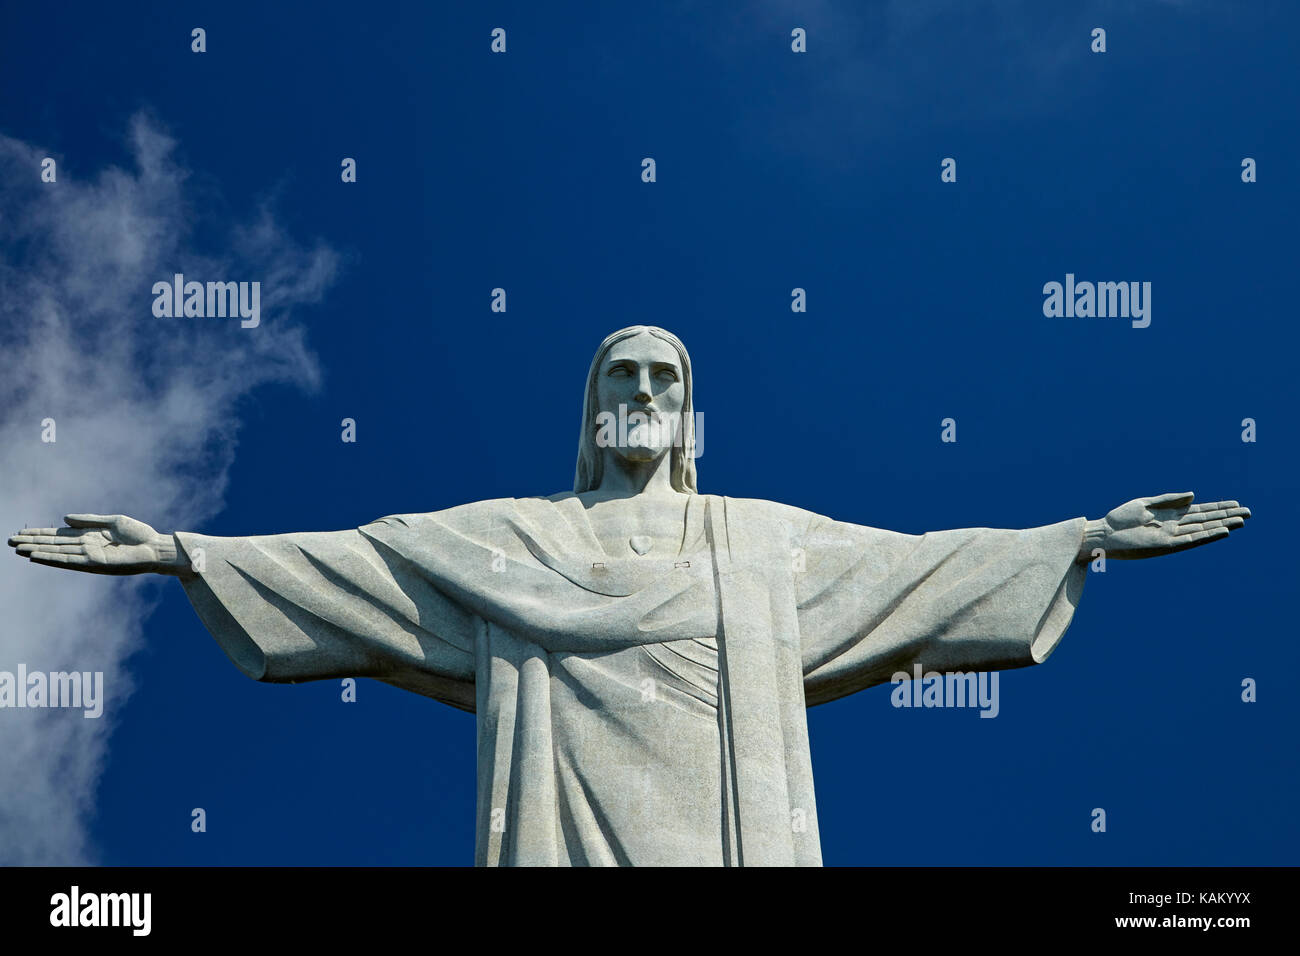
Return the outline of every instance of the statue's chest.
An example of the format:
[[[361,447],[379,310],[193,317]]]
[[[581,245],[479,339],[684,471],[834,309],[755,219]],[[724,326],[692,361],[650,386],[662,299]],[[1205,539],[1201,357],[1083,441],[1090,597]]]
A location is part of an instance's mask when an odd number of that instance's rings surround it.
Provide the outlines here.
[[[689,549],[690,542],[684,542],[686,526],[681,506],[670,506],[612,510],[592,517],[592,529],[605,552],[613,558],[633,558],[639,556],[668,557]]]

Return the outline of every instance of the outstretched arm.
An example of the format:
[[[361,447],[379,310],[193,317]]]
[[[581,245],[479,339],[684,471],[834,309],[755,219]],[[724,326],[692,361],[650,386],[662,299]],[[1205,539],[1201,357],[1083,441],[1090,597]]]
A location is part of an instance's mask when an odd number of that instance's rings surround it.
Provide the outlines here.
[[[811,706],[911,673],[919,665],[923,673],[972,672],[1030,666],[1046,660],[1062,638],[1081,599],[1088,570],[1077,561],[1086,518],[1077,517],[1051,525],[1023,530],[972,528],[907,535],[823,519],[815,520],[799,541],[806,554],[804,572],[794,574],[805,675],[805,700]]]
[[[815,517],[799,541],[806,557],[802,572],[794,574],[805,671],[805,701],[812,706],[911,673],[917,664],[925,671],[962,672],[1027,666],[1043,662],[1060,642],[1078,604],[1094,548],[1115,559],[1137,559],[1184,550],[1224,538],[1251,515],[1234,500],[1193,505],[1191,492],[1135,499],[1097,520],[1074,519],[1024,531],[975,528],[905,535]]]
[[[161,534],[143,522],[123,515],[67,515],[68,527],[25,529],[8,540],[18,554],[36,563],[102,574],[158,573],[177,576],[207,629],[239,669],[253,679],[277,682],[370,676],[469,711],[475,707],[475,647],[477,619],[441,594],[412,564],[377,547],[361,529],[237,537],[213,537],[184,532]]]
[[[184,578],[194,573],[172,534],[161,534],[144,522],[122,515],[72,514],[65,516],[66,528],[27,528],[10,537],[8,543],[18,555],[27,557],[34,563],[95,573],[120,575],[148,573],[166,574]]]
[[[1184,550],[1226,538],[1232,530],[1241,528],[1252,512],[1235,501],[1222,501],[1192,505],[1193,492],[1166,494],[1132,500],[1113,510],[1103,519],[1089,520],[1085,526],[1077,560],[1082,563],[1092,560],[1096,549],[1104,551],[1106,557],[1121,560],[1147,558]]]

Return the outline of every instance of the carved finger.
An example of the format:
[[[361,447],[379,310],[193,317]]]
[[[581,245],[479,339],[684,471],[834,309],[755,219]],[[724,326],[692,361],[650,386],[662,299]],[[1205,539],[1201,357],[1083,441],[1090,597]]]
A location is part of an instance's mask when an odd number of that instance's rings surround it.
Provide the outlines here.
[[[1212,505],[1196,506],[1205,509],[1199,511],[1195,508],[1191,509],[1180,520],[1180,524],[1189,524],[1199,522],[1205,522],[1237,517],[1250,518],[1251,514],[1250,509],[1231,502],[1217,502]]]
[[[85,549],[80,544],[54,545],[46,543],[27,543],[16,546],[16,552],[21,555],[29,555],[34,553],[47,552],[59,554],[86,554]]]
[[[1182,508],[1190,505],[1194,497],[1193,492],[1169,493],[1147,498],[1140,499],[1148,509],[1161,508]]]
[[[63,533],[52,535],[15,535],[9,539],[10,546],[25,544],[42,544],[60,546],[70,544],[81,544],[82,533],[75,529],[58,529]]]
[[[1180,533],[1194,534],[1198,532],[1202,532],[1211,531],[1222,527],[1225,523],[1221,520],[1213,520],[1202,523],[1198,526],[1192,526],[1185,528],[1181,528],[1175,531],[1176,535]]]
[[[1238,508],[1239,504],[1235,501],[1220,501],[1216,502],[1208,502],[1194,505],[1188,509],[1190,513],[1205,511],[1225,510]]]
[[[1243,506],[1233,506],[1220,508],[1214,511],[1209,511],[1205,513],[1209,518],[1230,517],[1240,516],[1248,519],[1251,515],[1250,509]],[[1226,506],[1232,504],[1231,502],[1218,503]]]
[[[58,567],[75,567],[90,566],[94,564],[86,555],[72,554],[66,554],[49,551],[39,551],[31,554],[30,559],[34,563]]]
[[[1222,528],[1230,530],[1242,527],[1245,519],[1239,517],[1182,525],[1178,526],[1173,533],[1177,537]]]
[[[26,536],[31,535],[49,536],[57,534],[60,531],[66,529],[58,528],[25,528],[16,533],[16,535]]]
[[[65,523],[72,528],[109,528],[119,516],[91,514],[71,514],[64,517]]]
[[[1207,522],[1222,519],[1228,516],[1229,512],[1224,509],[1217,509],[1198,512],[1190,512],[1182,517],[1179,523],[1184,525],[1203,522]]]

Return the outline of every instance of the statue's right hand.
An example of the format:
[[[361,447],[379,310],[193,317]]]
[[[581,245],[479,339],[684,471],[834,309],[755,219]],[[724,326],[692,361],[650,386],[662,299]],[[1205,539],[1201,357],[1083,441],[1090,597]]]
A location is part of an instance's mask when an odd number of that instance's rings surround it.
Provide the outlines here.
[[[33,563],[103,574],[168,573],[170,561],[164,551],[172,551],[170,540],[142,521],[123,515],[72,514],[65,516],[66,528],[25,528],[8,539],[8,544],[16,549],[17,555],[28,557]]]

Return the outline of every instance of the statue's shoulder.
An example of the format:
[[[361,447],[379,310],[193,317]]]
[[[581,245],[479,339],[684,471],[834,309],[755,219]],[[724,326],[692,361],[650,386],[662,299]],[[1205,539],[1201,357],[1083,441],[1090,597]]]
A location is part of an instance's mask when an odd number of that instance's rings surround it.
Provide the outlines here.
[[[435,511],[389,515],[372,522],[370,526],[404,527],[414,529],[432,522],[445,526],[458,527],[471,527],[517,513],[521,502],[545,501],[544,496],[524,499],[508,498],[488,499],[470,502]]]
[[[745,520],[775,521],[789,526],[793,533],[801,534],[814,524],[828,520],[822,515],[793,506],[764,499],[738,498],[726,496],[708,496],[724,503],[728,521]]]
[[[820,540],[828,536],[853,542],[876,541],[882,536],[903,537],[893,532],[832,518],[821,513],[762,499],[727,498],[726,503],[728,521],[777,521],[788,527],[795,539],[816,538]]]

